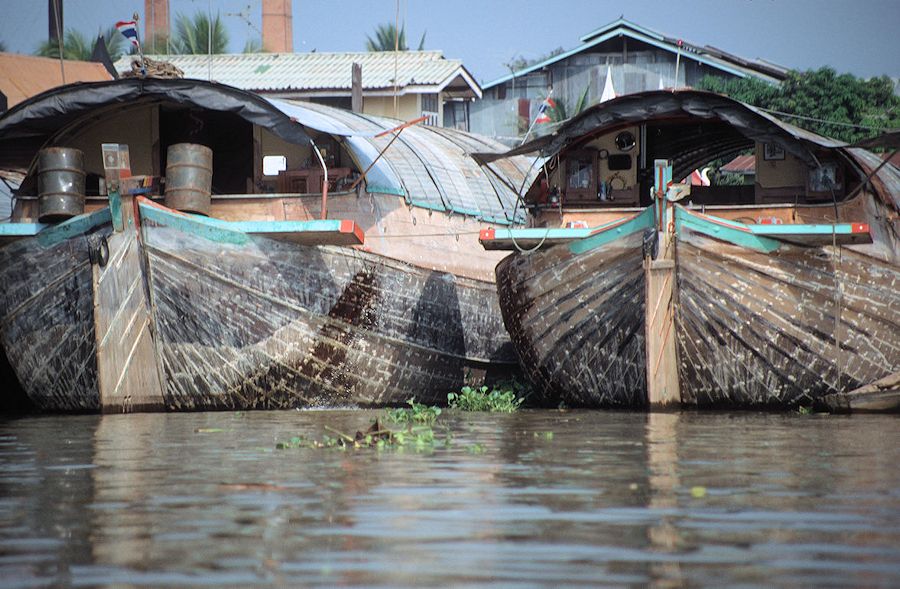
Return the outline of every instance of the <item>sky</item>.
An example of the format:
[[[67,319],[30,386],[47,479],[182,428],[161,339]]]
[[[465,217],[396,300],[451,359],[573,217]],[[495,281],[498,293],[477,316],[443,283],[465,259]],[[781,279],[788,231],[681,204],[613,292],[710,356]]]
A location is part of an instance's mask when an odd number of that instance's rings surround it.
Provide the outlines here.
[[[745,58],[760,58],[802,71],[827,66],[862,77],[883,75],[900,78],[900,0],[489,0],[399,0],[400,20],[405,23],[408,43],[414,47],[425,32],[425,49],[441,49],[445,57],[460,59],[479,82],[486,83],[510,72],[505,65],[517,57],[538,58],[556,48],[572,49],[580,44],[580,37],[622,16],[646,28],[702,46],[708,44]],[[366,38],[378,24],[395,22],[398,0],[293,0],[294,51],[364,51]],[[47,0],[0,0],[0,39],[10,52],[32,53],[47,36]],[[241,52],[248,37],[258,38],[261,27],[261,0],[170,0],[171,15],[211,10],[221,14],[230,36],[230,51]],[[64,25],[90,35],[145,9],[143,0],[64,0]]]

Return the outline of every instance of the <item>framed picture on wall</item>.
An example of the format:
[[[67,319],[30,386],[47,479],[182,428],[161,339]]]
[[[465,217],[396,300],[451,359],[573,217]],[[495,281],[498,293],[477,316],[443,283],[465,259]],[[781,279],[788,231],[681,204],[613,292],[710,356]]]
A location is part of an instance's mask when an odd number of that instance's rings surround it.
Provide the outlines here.
[[[785,160],[785,152],[783,148],[779,145],[774,143],[764,143],[764,160],[768,161],[775,160]]]

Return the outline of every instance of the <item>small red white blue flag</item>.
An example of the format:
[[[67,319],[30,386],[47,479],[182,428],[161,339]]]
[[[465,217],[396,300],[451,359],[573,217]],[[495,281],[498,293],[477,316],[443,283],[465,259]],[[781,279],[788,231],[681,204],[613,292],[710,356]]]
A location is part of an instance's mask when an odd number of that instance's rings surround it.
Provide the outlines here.
[[[120,21],[116,23],[116,27],[135,47],[139,47],[137,28],[137,23],[134,21]]]
[[[538,116],[535,120],[535,123],[547,123],[551,121],[551,120],[547,111],[550,108],[556,108],[555,102],[549,96],[540,104]]]

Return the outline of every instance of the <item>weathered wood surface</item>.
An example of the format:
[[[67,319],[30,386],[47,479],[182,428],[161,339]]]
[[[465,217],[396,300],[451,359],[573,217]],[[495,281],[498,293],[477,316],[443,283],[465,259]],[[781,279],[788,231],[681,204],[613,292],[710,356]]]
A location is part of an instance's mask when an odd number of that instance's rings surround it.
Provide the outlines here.
[[[851,390],[900,370],[900,268],[846,248],[783,246],[768,255],[715,240],[685,229],[679,236],[677,255],[677,330],[679,365],[683,402],[700,406],[759,407],[783,408],[812,403],[826,395]]]
[[[566,244],[528,254],[515,254],[503,260],[497,267],[497,284],[503,316],[523,368],[545,401],[553,403],[561,400],[570,405],[596,407],[641,407],[646,405],[644,322],[645,315],[641,233],[634,233],[610,244],[575,255]]]
[[[96,367],[92,272],[89,250],[111,231],[107,214],[105,224],[88,223],[83,226],[63,225],[3,247],[0,251],[0,335],[8,358],[24,391],[37,408],[55,411],[98,411],[100,406]]]
[[[900,371],[854,390],[844,393],[836,393],[827,395],[822,398],[821,407],[835,412],[900,412]]]
[[[161,384],[151,329],[151,317],[141,260],[141,252],[132,212],[131,199],[125,198],[124,230],[114,232],[107,236],[108,258],[104,264],[96,263],[93,267],[94,315],[97,357],[98,382],[101,410],[105,412],[122,412],[160,410],[164,408]]]
[[[414,396],[422,402],[446,401],[446,394],[492,370],[511,370],[516,361],[503,328],[492,283],[426,270],[349,248],[313,247],[236,234],[216,241],[145,219],[142,223],[156,327],[156,343],[165,381],[165,400],[169,409],[242,408],[399,404]]]

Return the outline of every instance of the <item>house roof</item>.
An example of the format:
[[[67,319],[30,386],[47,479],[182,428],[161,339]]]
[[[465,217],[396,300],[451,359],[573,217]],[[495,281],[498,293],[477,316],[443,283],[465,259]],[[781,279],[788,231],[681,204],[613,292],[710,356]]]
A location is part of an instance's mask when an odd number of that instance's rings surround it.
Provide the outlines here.
[[[8,107],[10,108],[30,97],[63,84],[59,60],[55,59],[10,53],[0,53],[0,90],[8,97]],[[101,63],[65,60],[64,65],[66,83],[110,80],[113,78]]]
[[[622,36],[634,39],[673,53],[681,52],[683,58],[690,59],[742,78],[753,77],[772,83],[777,83],[785,78],[788,70],[781,66],[761,60],[748,60],[709,46],[702,47],[653,31],[623,18],[620,18],[581,37],[582,45],[482,85],[485,90],[558,62],[614,38]]]
[[[755,173],[755,168],[756,160],[755,155],[751,154],[752,155],[739,155],[719,169],[723,172],[732,173]]]
[[[169,62],[183,70],[186,78],[207,79],[211,76],[212,80],[246,90],[261,92],[279,92],[296,91],[313,94],[327,92],[331,94],[348,95],[351,91],[351,74],[353,62],[361,64],[363,89],[370,95],[379,91],[394,92],[395,52],[309,53],[259,53],[237,54],[191,55],[147,56],[156,59]],[[440,51],[405,51],[396,53],[397,86],[400,94],[417,93],[429,93],[447,90],[470,96],[481,96],[481,88],[459,60],[445,59]],[[118,71],[130,71],[132,56],[119,59],[114,65]]]

